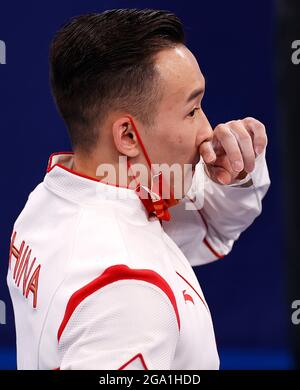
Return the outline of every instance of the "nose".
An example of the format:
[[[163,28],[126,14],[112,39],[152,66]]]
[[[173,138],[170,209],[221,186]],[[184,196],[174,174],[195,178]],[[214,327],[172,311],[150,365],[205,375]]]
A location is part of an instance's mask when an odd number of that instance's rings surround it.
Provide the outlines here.
[[[201,114],[199,128],[197,136],[197,147],[198,147],[204,142],[208,142],[212,141],[213,135],[213,130],[208,119],[202,109]]]

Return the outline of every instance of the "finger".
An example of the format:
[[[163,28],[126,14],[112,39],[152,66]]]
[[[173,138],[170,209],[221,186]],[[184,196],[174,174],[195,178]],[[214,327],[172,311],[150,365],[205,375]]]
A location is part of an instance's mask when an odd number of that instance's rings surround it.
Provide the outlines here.
[[[265,126],[260,122],[254,118],[250,117],[248,117],[242,120],[242,121],[245,127],[252,137],[254,150],[257,156],[261,154],[264,150],[266,147],[268,141]]]
[[[218,181],[221,184],[230,184],[232,179],[232,177],[229,171],[222,167],[218,166],[206,166],[207,170],[209,171],[209,175],[214,181]]]
[[[206,141],[202,143],[199,148],[199,152],[203,159],[205,163],[210,164],[216,160],[216,155],[211,142],[210,141]]]
[[[244,168],[244,164],[242,155],[237,140],[235,136],[231,131],[228,125],[224,124],[220,124],[215,128],[214,133],[214,142],[219,141],[224,149],[227,156],[230,162],[233,171],[238,172],[242,171]]]
[[[227,123],[236,138],[240,148],[242,155],[244,164],[244,168],[247,173],[252,172],[255,166],[255,155],[251,136],[245,127],[242,121],[232,121]]]

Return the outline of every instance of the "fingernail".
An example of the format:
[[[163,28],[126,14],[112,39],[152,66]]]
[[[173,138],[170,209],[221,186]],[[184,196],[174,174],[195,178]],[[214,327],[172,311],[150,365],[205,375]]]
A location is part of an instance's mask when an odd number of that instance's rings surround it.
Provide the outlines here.
[[[212,154],[210,154],[207,159],[206,162],[209,164],[213,162],[214,160],[215,162],[215,156]]]
[[[218,181],[221,182],[219,183],[224,185],[227,183],[220,177],[218,177]]]
[[[233,164],[233,169],[238,172],[240,172],[243,168],[243,163],[240,161],[234,161]]]

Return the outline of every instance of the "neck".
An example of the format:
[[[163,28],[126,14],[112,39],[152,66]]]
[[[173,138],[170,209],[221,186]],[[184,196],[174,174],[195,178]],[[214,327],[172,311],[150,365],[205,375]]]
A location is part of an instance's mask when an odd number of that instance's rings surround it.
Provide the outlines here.
[[[119,154],[117,160],[108,157],[103,160],[96,157],[92,154],[87,157],[75,152],[74,153],[74,160],[72,169],[76,172],[100,181],[106,184],[109,184],[115,186],[125,187],[131,189],[135,189],[139,181],[134,176],[134,171],[127,165],[128,160],[131,164],[137,163],[129,159],[124,156],[120,156]]]

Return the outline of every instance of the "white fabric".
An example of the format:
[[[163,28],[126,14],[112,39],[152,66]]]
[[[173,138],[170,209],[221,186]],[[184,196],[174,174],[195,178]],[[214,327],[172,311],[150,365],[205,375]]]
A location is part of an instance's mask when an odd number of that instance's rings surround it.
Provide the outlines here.
[[[192,205],[189,199],[187,198],[175,208],[170,209],[172,217],[170,222],[163,223],[164,229],[172,238],[181,249],[189,261],[192,266],[203,265],[219,258],[208,248],[204,240],[205,238],[216,252],[222,256],[228,254],[231,250],[234,243],[239,237],[242,232],[247,228],[262,211],[262,200],[268,189],[270,184],[270,180],[265,158],[265,154],[261,154],[256,160],[255,170],[245,178],[238,184],[230,185],[223,185],[213,182],[205,173],[203,207],[198,211],[196,206],[192,211]],[[247,183],[251,186],[244,187]]]
[[[175,312],[167,296],[157,287],[143,281],[122,280],[109,285],[85,299],[76,309],[63,333],[59,343],[60,369],[103,369],[120,368],[122,362],[127,362],[133,357],[141,353],[148,369],[170,369],[173,360],[179,333]]]
[[[263,158],[258,163],[252,177],[254,185],[246,188],[219,186],[208,179],[206,183],[204,207],[201,211],[207,220],[208,229],[197,211],[185,211],[181,205],[172,209],[173,219],[162,226],[157,219],[149,220],[142,203],[133,191],[103,184],[75,174],[59,166],[54,166],[46,175],[44,180],[31,194],[23,210],[15,223],[10,266],[7,279],[14,308],[17,339],[17,361],[19,369],[89,368],[102,369],[117,369],[125,365],[125,369],[145,368],[186,369],[218,369],[219,363],[211,317],[201,289],[191,265],[201,264],[217,259],[202,239],[205,239],[223,255],[231,249],[233,242],[261,211],[261,200],[269,184],[265,162]],[[164,289],[148,281],[130,279],[117,281],[91,293],[74,309],[58,341],[58,331],[64,318],[67,306],[74,294],[104,274],[108,268],[123,264],[134,271],[143,269],[159,275],[174,295],[180,319],[180,331],[174,307]],[[17,284],[16,276],[19,272],[17,257],[22,248],[22,242],[34,263],[32,270],[40,266],[37,294],[37,306],[33,308],[33,293],[29,291],[26,299],[26,287],[31,275],[28,268]],[[58,155],[55,162],[72,167],[72,155]]]

